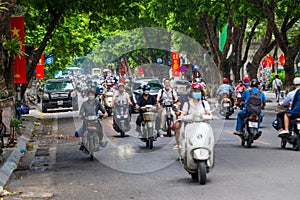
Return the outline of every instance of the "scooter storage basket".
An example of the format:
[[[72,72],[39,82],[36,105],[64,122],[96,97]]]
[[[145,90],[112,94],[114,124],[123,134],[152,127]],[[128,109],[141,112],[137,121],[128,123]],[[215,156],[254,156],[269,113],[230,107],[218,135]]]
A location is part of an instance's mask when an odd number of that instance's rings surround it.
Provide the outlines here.
[[[150,112],[145,112],[144,114],[143,112],[143,117],[145,121],[155,121],[156,119],[156,113]]]

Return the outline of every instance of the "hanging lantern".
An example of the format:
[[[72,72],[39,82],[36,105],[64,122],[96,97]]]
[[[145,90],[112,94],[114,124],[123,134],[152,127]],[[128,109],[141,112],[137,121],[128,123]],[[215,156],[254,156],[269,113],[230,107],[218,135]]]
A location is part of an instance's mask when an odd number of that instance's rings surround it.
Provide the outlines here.
[[[281,54],[279,58],[279,59],[281,66],[284,66],[285,64],[285,58],[284,54]]]
[[[266,68],[268,64],[267,60],[265,58],[263,61],[262,59],[262,64],[263,68]]]

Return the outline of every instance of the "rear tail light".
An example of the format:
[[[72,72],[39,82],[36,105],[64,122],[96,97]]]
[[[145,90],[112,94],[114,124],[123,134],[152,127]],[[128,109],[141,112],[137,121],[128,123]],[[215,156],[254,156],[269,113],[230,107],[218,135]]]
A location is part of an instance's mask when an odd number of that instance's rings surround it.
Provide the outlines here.
[[[251,115],[250,118],[251,121],[258,121],[259,117],[260,116],[255,115]]]

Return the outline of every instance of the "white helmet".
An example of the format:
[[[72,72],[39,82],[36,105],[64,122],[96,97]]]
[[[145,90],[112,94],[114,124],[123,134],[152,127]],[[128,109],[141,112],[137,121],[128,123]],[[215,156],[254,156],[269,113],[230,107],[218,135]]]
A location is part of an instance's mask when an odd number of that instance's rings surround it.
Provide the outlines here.
[[[297,77],[293,79],[293,84],[296,85],[300,85],[300,77]]]

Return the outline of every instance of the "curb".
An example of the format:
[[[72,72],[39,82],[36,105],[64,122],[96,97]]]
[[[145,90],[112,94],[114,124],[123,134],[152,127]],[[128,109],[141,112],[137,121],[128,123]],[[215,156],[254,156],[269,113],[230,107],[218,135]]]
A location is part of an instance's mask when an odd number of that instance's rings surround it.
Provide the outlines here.
[[[23,154],[21,153],[20,148],[26,148],[26,143],[30,140],[23,135],[28,135],[29,137],[32,133],[34,128],[34,123],[29,121],[24,122],[26,123],[25,130],[22,130],[22,136],[19,137],[18,140],[17,144],[15,148],[8,157],[3,165],[0,170],[0,187],[4,188],[4,187],[7,183],[10,177],[13,172],[17,167],[20,160]]]

